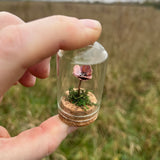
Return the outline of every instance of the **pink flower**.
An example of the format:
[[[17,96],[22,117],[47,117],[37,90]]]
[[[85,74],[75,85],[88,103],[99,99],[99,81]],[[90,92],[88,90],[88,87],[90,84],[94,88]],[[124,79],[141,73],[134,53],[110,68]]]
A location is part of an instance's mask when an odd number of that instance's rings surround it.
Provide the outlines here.
[[[92,79],[92,69],[90,65],[85,65],[79,66],[81,65],[75,65],[73,68],[73,75],[81,80],[88,80]]]

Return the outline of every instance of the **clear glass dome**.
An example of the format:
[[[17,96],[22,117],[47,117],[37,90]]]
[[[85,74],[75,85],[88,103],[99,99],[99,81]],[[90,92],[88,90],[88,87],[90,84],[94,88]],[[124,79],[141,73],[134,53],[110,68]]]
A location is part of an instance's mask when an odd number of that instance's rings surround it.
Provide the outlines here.
[[[79,49],[70,51],[66,51],[60,50],[57,54],[57,88],[58,86],[57,95],[57,99],[59,116],[61,120],[68,124],[72,126],[84,126],[89,124],[96,120],[100,106],[104,83],[106,71],[106,67],[108,54],[101,44],[96,42],[95,43],[84,48]]]

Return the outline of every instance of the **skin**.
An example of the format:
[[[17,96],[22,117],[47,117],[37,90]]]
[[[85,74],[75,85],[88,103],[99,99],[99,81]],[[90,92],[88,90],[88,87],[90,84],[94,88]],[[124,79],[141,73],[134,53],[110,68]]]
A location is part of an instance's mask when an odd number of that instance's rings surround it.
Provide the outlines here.
[[[26,23],[22,20],[16,16],[6,12],[0,12],[0,82],[0,101],[2,100],[5,93],[10,87],[18,82],[27,87],[30,87],[34,85],[37,77],[40,78],[47,78],[49,74],[50,70],[50,57],[56,54],[59,49],[69,50],[79,48],[93,43],[97,40],[100,35],[101,31],[101,26],[99,22],[91,20],[80,20],[72,17],[60,16],[52,16],[30,22]],[[40,159],[53,152],[59,145],[64,138],[70,133],[76,129],[74,127],[70,127],[63,123],[57,115],[50,118],[42,123],[37,127],[27,130],[14,137],[10,137],[9,133],[4,127],[0,126],[0,160],[36,160]]]

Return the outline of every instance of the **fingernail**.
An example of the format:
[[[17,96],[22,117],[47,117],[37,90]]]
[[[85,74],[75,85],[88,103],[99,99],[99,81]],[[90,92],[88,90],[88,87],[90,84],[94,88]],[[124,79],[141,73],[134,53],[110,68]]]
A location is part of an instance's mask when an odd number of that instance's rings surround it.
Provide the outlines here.
[[[96,20],[86,19],[81,19],[80,22],[87,27],[93,29],[97,29],[101,27],[101,26],[100,22]]]

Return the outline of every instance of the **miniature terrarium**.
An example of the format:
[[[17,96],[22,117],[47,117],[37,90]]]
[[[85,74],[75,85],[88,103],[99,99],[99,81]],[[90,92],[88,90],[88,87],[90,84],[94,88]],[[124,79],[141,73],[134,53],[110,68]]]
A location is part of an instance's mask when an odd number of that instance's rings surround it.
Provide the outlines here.
[[[104,48],[97,41],[95,43],[84,48],[79,49],[70,51],[66,51],[60,50],[57,54],[57,99],[59,116],[61,120],[69,125],[74,126],[84,126],[89,124],[93,122],[97,119],[98,113],[100,106],[103,89],[105,77],[107,60],[108,55]]]

